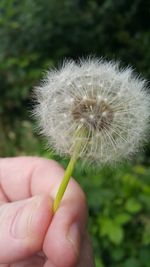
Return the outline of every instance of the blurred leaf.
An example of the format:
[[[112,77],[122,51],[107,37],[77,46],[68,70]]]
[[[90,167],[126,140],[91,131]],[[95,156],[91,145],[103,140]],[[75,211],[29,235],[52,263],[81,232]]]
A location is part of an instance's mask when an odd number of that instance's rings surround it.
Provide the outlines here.
[[[131,215],[130,215],[126,213],[122,213],[118,214],[115,218],[116,223],[119,223],[117,224],[123,225],[130,221],[132,219]]]
[[[122,227],[113,220],[112,220],[108,218],[103,218],[101,221],[101,225],[100,232],[102,236],[108,236],[108,237],[112,242],[116,244],[120,244],[122,241],[124,236],[124,232]]]
[[[105,267],[100,259],[96,258],[95,261],[95,263],[96,267]]]
[[[141,202],[140,204],[136,199],[132,198],[129,198],[126,203],[125,206],[126,210],[131,213],[135,213],[139,212],[142,208]]]

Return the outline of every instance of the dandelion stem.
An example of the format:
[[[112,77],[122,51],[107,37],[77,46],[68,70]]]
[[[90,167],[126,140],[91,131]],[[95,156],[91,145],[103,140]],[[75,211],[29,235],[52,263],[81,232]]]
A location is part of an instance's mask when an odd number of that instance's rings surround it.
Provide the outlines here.
[[[74,151],[68,165],[66,170],[64,176],[57,193],[56,197],[54,201],[54,204],[53,209],[54,213],[56,212],[59,206],[64,194],[68,184],[71,176],[75,167],[76,162],[78,158],[82,145],[83,141],[83,135],[85,135],[85,133],[84,131],[80,129],[77,133],[76,137],[78,137],[76,143],[74,147]]]

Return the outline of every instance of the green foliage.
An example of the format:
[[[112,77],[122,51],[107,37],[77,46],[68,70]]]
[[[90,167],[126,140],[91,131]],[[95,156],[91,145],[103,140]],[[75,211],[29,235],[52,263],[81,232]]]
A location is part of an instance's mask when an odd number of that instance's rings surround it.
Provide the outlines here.
[[[118,267],[135,266],[141,266],[143,267],[150,266],[148,261],[144,257],[149,257],[146,251],[149,251],[150,247],[150,218],[149,214],[150,208],[150,179],[149,181],[150,173],[150,168],[146,168],[141,165],[137,165],[133,166],[129,164],[125,164],[116,169],[103,168],[95,175],[92,170],[89,174],[89,172],[81,171],[79,165],[75,176],[80,177],[79,181],[82,185],[87,195],[89,210],[91,216],[90,229],[94,239],[95,249],[97,256],[101,255],[101,261],[104,266]],[[99,262],[97,266],[101,265]]]
[[[39,155],[45,157],[53,157],[52,152],[45,149],[45,145],[35,134],[33,123],[30,117],[30,112],[32,108],[31,93],[33,87],[41,77],[43,70],[57,64],[64,58],[83,56],[92,54],[109,58],[120,59],[125,64],[133,65],[145,78],[150,78],[150,50],[149,41],[150,37],[149,24],[149,16],[150,2],[139,0],[128,1],[122,0],[99,0],[63,0],[59,1],[53,0],[0,0],[0,7],[0,121],[0,156],[29,155]],[[76,169],[75,175],[86,193],[88,201],[90,218],[89,229],[92,235],[96,260],[96,267],[150,267],[150,170],[148,166],[150,160],[148,149],[145,156],[142,152],[132,165],[126,164],[119,166],[115,169],[104,168],[100,170],[84,170],[79,163]],[[68,162],[55,156],[65,167]]]

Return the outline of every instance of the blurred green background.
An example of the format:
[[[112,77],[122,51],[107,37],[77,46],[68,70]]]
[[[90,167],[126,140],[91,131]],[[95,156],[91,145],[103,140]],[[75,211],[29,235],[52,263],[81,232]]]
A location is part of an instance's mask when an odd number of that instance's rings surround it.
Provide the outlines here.
[[[109,59],[120,59],[123,65],[130,65],[146,79],[150,79],[150,0],[134,0],[59,0],[0,0],[0,7],[0,156],[31,155],[38,155],[49,158],[53,157],[66,166],[67,162],[45,149],[45,143],[34,130],[35,124],[29,113],[32,109],[31,91],[33,87],[38,84],[45,70],[53,66],[58,66],[64,58],[76,58],[90,54]],[[90,216],[89,229],[92,236],[96,263],[96,267],[150,267],[150,150],[148,145],[146,150],[138,155],[132,162],[123,164],[115,169],[104,168],[96,173],[91,170],[83,170],[78,162],[75,175],[85,191],[87,195]]]

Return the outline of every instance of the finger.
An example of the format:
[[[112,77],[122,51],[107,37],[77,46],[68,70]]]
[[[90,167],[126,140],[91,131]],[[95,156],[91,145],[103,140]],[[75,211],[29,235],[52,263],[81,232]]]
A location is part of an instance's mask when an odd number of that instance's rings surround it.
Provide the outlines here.
[[[80,255],[80,259],[77,265],[75,264],[76,265],[71,265],[69,266],[78,267],[93,267],[95,266],[94,261],[92,250],[91,242],[89,238],[88,233],[86,233],[85,236],[84,241],[82,246]],[[58,267],[58,265],[54,265],[54,264],[51,260],[47,260],[44,266],[45,267]],[[63,264],[62,260],[59,266],[64,267],[62,266],[67,266]]]
[[[17,201],[13,203],[4,204],[0,206],[0,263],[12,263],[26,258],[41,250],[42,248],[44,238],[52,217],[52,202],[47,195],[41,195],[25,200]]]
[[[64,170],[56,161],[35,157],[16,157],[12,158],[8,158],[0,159],[0,188],[7,199],[11,201],[14,201],[27,198],[41,193],[46,193],[50,194],[53,199],[55,197],[56,193],[64,174]],[[70,189],[72,192],[74,189],[74,183]]]
[[[44,263],[43,267],[58,267],[54,265],[51,261],[52,260],[47,260],[45,264]]]
[[[11,264],[11,267],[43,267],[45,262],[45,260],[40,257],[36,256],[32,256],[32,257],[25,260],[19,261],[15,263]],[[6,266],[9,267],[10,267],[10,265]],[[0,266],[1,267],[1,264]]]
[[[58,163],[54,161],[36,157],[16,157],[12,158],[6,158],[0,159],[0,198],[3,193],[3,200],[14,201],[23,199],[42,193],[46,193],[50,194],[54,196],[54,192],[53,189],[56,185],[57,188],[59,184],[64,172],[62,167]]]
[[[49,260],[50,258],[54,266],[60,267],[64,266],[67,267],[71,267],[75,266],[78,262],[80,256],[80,252],[82,248],[82,244],[84,237],[86,225],[87,212],[86,203],[84,195],[81,190],[74,186],[74,192],[66,194],[66,196],[60,207],[55,214],[51,223],[51,225],[48,230],[45,238],[43,248],[46,255]],[[71,183],[70,186],[71,188]]]

